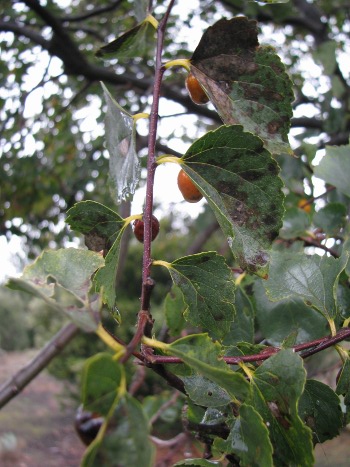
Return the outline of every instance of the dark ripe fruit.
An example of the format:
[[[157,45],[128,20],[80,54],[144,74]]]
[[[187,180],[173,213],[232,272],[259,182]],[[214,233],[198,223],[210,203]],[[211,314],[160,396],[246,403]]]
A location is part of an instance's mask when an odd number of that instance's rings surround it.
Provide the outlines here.
[[[134,221],[134,234],[138,241],[142,243],[144,242],[144,221],[140,219],[138,219]],[[151,240],[153,241],[157,236],[159,232],[159,223],[158,219],[154,216],[152,214],[152,231]]]
[[[105,419],[98,414],[82,410],[82,407],[79,407],[76,414],[75,421],[75,428],[80,438],[85,445],[88,445],[92,443],[96,437],[100,428]]]
[[[197,104],[206,104],[209,100],[208,96],[207,95],[197,79],[192,73],[189,73],[188,77],[186,79],[186,87],[193,102]]]
[[[191,203],[195,203],[199,201],[203,198],[203,196],[196,186],[194,184],[190,178],[184,171],[185,170],[181,169],[178,175],[178,179],[177,180],[178,186],[183,196],[186,201]]]

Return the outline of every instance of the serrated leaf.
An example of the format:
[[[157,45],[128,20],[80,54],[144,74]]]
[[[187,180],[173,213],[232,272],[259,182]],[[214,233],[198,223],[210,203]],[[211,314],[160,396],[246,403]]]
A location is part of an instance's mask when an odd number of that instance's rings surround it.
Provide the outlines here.
[[[123,366],[113,358],[113,356],[107,353],[101,353],[95,355],[87,360],[84,365],[82,379],[82,402],[85,410],[97,413],[103,416],[107,416],[111,408],[119,397],[125,392],[125,379]]]
[[[74,229],[86,235],[90,239],[98,239],[98,241],[105,244],[109,251],[105,258],[105,265],[99,269],[95,275],[94,282],[96,286],[96,290],[101,291],[103,301],[118,317],[118,312],[116,308],[116,298],[115,283],[120,251],[120,245],[123,234],[128,224],[114,211],[99,203],[91,201],[79,202],[67,212],[68,216],[66,222]]]
[[[94,277],[94,282],[96,286],[96,290],[100,291],[104,303],[106,303],[115,318],[118,319],[119,313],[116,307],[116,277],[118,268],[120,251],[122,236],[126,228],[125,224],[119,231],[115,240],[105,259],[105,265],[97,271]]]
[[[344,204],[336,202],[328,203],[328,204],[317,212],[315,214],[313,218],[313,222],[315,226],[320,228],[329,236],[335,235],[339,234],[339,230],[346,225],[346,218],[347,212],[346,207]]]
[[[285,67],[272,47],[266,46],[259,46],[257,26],[256,22],[245,17],[237,17],[230,20],[223,18],[206,30],[191,59],[191,71],[206,91],[225,124],[242,124],[244,129],[261,137],[266,148],[274,154],[287,153],[292,153],[288,141],[288,135],[292,113],[291,103],[294,98],[291,81],[285,71]]]
[[[66,223],[68,223],[72,229],[77,231],[85,235],[85,241],[89,249],[93,249],[95,251],[99,251],[110,248],[114,242],[120,230],[124,224],[124,220],[116,212],[100,203],[88,200],[77,203],[67,211]],[[94,247],[96,245],[96,250]]]
[[[212,381],[225,390],[234,401],[238,400],[242,401],[249,395],[249,384],[241,374],[230,370],[229,366],[222,360],[222,350],[219,343],[215,343],[205,334],[197,334],[188,336],[178,340],[171,344],[166,346],[166,351],[173,355],[182,359],[185,364],[189,366],[199,374]]]
[[[236,312],[234,320],[231,324],[230,330],[224,339],[223,344],[226,345],[233,345],[239,342],[253,342],[254,338],[254,322],[255,314],[254,309],[249,299],[244,290],[240,287],[237,287],[235,294],[235,306]]]
[[[234,453],[239,457],[240,461],[239,466],[246,467],[256,465],[260,465],[266,467],[273,466],[273,461],[272,457],[273,449],[269,437],[269,432],[260,414],[251,406],[243,403],[239,410],[239,415],[233,423],[228,438],[224,440],[217,438],[214,443],[214,447],[226,453]]]
[[[283,225],[280,231],[280,237],[284,239],[293,239],[305,235],[307,230],[310,226],[310,219],[306,212],[300,209],[294,207],[287,210],[283,219]]]
[[[137,400],[126,394],[119,404],[116,408],[113,414],[106,423],[105,434],[102,439],[99,435],[92,444],[88,448],[81,463],[82,467],[89,467],[106,465],[135,466],[152,467],[154,459],[154,447],[149,437],[149,428],[148,421],[144,413],[140,404]]]
[[[169,332],[170,336],[178,336],[182,330],[185,326],[186,322],[183,315],[186,308],[186,306],[184,302],[183,295],[180,288],[174,285],[167,295],[164,302],[164,306],[166,322]]]
[[[341,192],[350,197],[350,186],[349,182],[350,166],[350,145],[344,145],[342,146],[335,147],[326,146],[326,155],[321,160],[318,166],[314,167],[314,175],[322,179],[328,183],[336,187]]]
[[[235,287],[232,272],[225,262],[224,258],[214,252],[207,252],[181,258],[171,263],[165,263],[168,270],[175,285],[179,287],[183,295],[187,307],[184,314],[185,318],[192,324],[196,326],[200,326],[209,331],[211,335],[220,340],[228,331],[235,312],[234,305],[234,293]]]
[[[26,267],[21,278],[12,278],[7,285],[11,288],[24,291],[44,300],[49,306],[55,310],[66,314],[80,327],[87,331],[92,331],[96,329],[97,324],[92,312],[89,294],[91,287],[91,277],[94,272],[104,264],[103,257],[95,252],[70,248],[54,251],[45,251],[38,257],[34,263]]]
[[[339,398],[333,390],[328,386],[319,381],[313,380],[307,380],[305,388],[299,402],[299,413],[301,417],[313,432],[314,443],[322,443],[339,435],[340,430],[343,425],[343,417]]]
[[[269,429],[270,437],[274,450],[274,465],[301,465],[308,467],[313,466],[313,448],[311,431],[302,421],[298,413],[298,401],[304,389],[306,378],[306,372],[301,358],[290,349],[286,349],[279,352],[261,364],[255,371],[251,382],[252,386],[252,399],[247,401],[259,412]]]
[[[272,255],[269,278],[264,285],[270,300],[276,301],[294,297],[300,297],[308,304],[314,307],[328,320],[334,320],[338,313],[337,306],[337,286],[340,274],[345,268],[348,261],[348,256],[344,255],[338,259],[326,256],[320,257],[315,256],[309,257],[303,253],[275,252]]]
[[[96,57],[103,57],[112,55],[112,58],[124,59],[131,58],[144,57],[152,42],[155,42],[154,27],[148,19],[146,19],[121,35],[118,38],[103,46],[96,52]]]
[[[326,335],[329,330],[327,321],[323,316],[312,308],[308,307],[299,297],[291,297],[287,299],[276,302],[270,301],[267,296],[263,285],[261,281],[257,281],[254,285],[254,294],[256,306],[256,318],[261,332],[264,337],[271,345],[280,346],[285,339],[293,333],[295,333],[295,344],[298,344],[316,339]]]
[[[132,116],[125,111],[113,98],[103,83],[101,83],[103,90],[107,108],[105,119],[105,125],[106,147],[110,155],[109,164],[109,172],[110,188],[111,194],[116,203],[118,204],[129,196],[134,194],[136,188],[140,177],[140,161],[137,154],[136,143],[136,123]]]
[[[264,147],[261,139],[249,133],[245,133],[240,125],[222,126],[216,130],[208,133],[199,139],[191,146],[183,157],[182,168],[199,188],[206,198],[227,238],[232,251],[242,268],[262,276],[266,276],[268,271],[269,252],[272,242],[277,236],[282,225],[282,217],[284,212],[283,203],[282,182],[278,175],[279,171],[278,165],[271,155]]]

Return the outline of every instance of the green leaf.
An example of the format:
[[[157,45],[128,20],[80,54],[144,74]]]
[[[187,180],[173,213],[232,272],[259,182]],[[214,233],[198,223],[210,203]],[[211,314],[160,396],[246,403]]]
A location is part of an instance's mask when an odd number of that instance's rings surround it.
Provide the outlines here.
[[[172,336],[178,336],[185,326],[186,323],[184,317],[184,313],[186,306],[184,302],[183,295],[180,288],[174,285],[170,291],[166,296],[164,304],[166,323],[169,330],[169,334]]]
[[[291,80],[286,73],[284,66],[273,48],[268,46],[259,46],[257,24],[255,20],[249,20],[245,17],[237,17],[230,20],[222,19],[206,30],[191,59],[191,71],[203,86],[225,124],[240,124],[244,126],[245,131],[249,131],[259,136],[264,142],[265,147],[274,154],[287,153],[292,153],[288,141],[288,135],[292,113],[291,103],[294,99]]]
[[[282,225],[282,217],[284,212],[283,203],[282,182],[278,175],[279,171],[278,165],[271,155],[263,146],[261,139],[249,133],[245,133],[240,125],[222,126],[198,139],[188,150],[181,160],[185,163],[181,166],[206,198],[227,238],[232,251],[237,258],[242,268],[265,277],[268,270],[269,250]]]
[[[343,417],[339,398],[333,390],[328,386],[319,381],[313,380],[307,380],[305,388],[299,402],[299,414],[306,424],[313,432],[314,443],[321,443],[338,435],[343,425]]]
[[[305,235],[306,231],[310,226],[310,219],[306,212],[301,209],[294,207],[287,210],[283,219],[283,224],[282,228],[280,232],[280,237],[284,239],[293,239]]]
[[[66,223],[68,223],[72,229],[77,231],[85,235],[85,242],[89,249],[95,251],[99,251],[110,248],[114,242],[119,232],[125,224],[124,220],[116,212],[100,203],[88,200],[77,203],[67,211]]]
[[[147,17],[146,19],[121,35],[121,36],[102,47],[96,52],[96,57],[102,57],[111,55],[115,58],[121,59],[143,57],[145,56],[150,46],[150,43],[155,42],[154,27],[148,19]]]
[[[127,225],[124,225],[119,231],[115,240],[105,259],[105,266],[99,269],[96,273],[94,278],[94,282],[96,286],[96,290],[100,291],[104,303],[106,303],[115,318],[118,319],[119,313],[116,307],[116,286],[115,284],[118,267],[119,257],[120,253],[121,239]]]
[[[277,302],[273,302],[268,299],[262,281],[257,281],[254,285],[254,294],[256,306],[256,316],[259,328],[263,336],[271,345],[280,346],[285,339],[293,333],[296,334],[295,343],[297,344],[316,339],[326,335],[329,330],[327,322],[323,316],[312,308],[308,307],[299,297],[291,297]]]
[[[139,180],[141,167],[136,148],[136,124],[135,119],[122,108],[113,98],[103,83],[102,84],[105,99],[107,104],[107,110],[105,118],[105,125],[106,147],[110,155],[109,164],[109,172],[110,188],[111,194],[116,203],[118,204],[129,196],[134,194],[136,188]]]
[[[301,358],[290,349],[286,349],[279,352],[264,362],[255,371],[251,382],[252,386],[252,396],[251,401],[247,400],[260,414],[269,430],[271,440],[274,450],[274,465],[300,465],[308,467],[313,465],[313,448],[311,431],[302,421],[298,413],[298,402],[304,389],[306,374]]]
[[[105,259],[105,266],[99,269],[94,277],[94,281],[97,291],[101,291],[103,302],[106,303],[115,316],[118,316],[116,305],[116,298],[115,281],[120,251],[120,245],[122,236],[128,224],[117,213],[103,205],[92,201],[79,202],[67,212],[68,216],[66,221],[73,229],[85,234],[86,240],[90,246],[98,245],[98,248],[104,245],[109,251]]]
[[[314,175],[322,179],[328,183],[336,187],[339,191],[348,196],[350,196],[350,186],[349,182],[350,166],[350,145],[345,145],[341,146],[326,146],[326,155],[321,160],[318,166],[314,167]]]
[[[237,287],[235,294],[235,306],[236,312],[234,320],[231,324],[230,330],[224,339],[223,344],[226,345],[233,345],[239,342],[253,342],[254,338],[254,320],[255,316],[254,309],[250,301],[242,287]]]
[[[9,281],[8,286],[13,289],[24,291],[34,296],[42,299],[52,308],[57,311],[65,313],[78,326],[87,331],[93,331],[97,328],[97,323],[93,313],[96,302],[92,302],[89,296],[89,292],[91,288],[91,276],[97,269],[103,265],[104,261],[101,255],[90,251],[70,248],[54,251],[45,251],[38,257],[34,263],[26,267],[21,278],[13,278]]]
[[[264,283],[269,300],[276,301],[296,297],[300,297],[308,304],[316,308],[328,320],[334,320],[338,313],[337,306],[337,287],[339,276],[346,266],[349,257],[345,255],[338,259],[324,255],[323,257],[309,257],[303,253],[274,252],[271,261],[269,279]]]
[[[336,388],[336,394],[344,396],[344,404],[345,404],[347,408],[347,412],[349,412],[350,406],[350,360],[348,357],[340,371]]]
[[[320,228],[329,236],[331,236],[339,234],[339,230],[346,225],[346,218],[347,212],[345,204],[335,202],[327,204],[324,208],[322,208],[317,212],[316,212],[313,218],[313,222],[315,226]]]
[[[239,410],[239,416],[234,421],[228,438],[224,440],[217,438],[214,443],[214,447],[226,453],[234,453],[239,457],[240,461],[239,465],[243,467],[246,466],[260,465],[266,467],[273,466],[272,454],[273,450],[269,437],[269,432],[260,414],[250,405],[242,404]]]
[[[123,366],[114,359],[113,356],[107,353],[101,353],[95,355],[87,360],[84,365],[82,379],[82,402],[85,410],[97,413],[103,416],[107,416],[111,408],[125,391],[125,379]]]
[[[149,428],[148,421],[144,413],[140,404],[137,400],[126,394],[117,407],[107,423],[104,437],[99,436],[102,428],[94,442],[90,445],[86,452],[82,461],[82,467],[105,466],[133,466],[152,467],[155,453],[154,447],[149,437]]]
[[[249,393],[249,384],[241,374],[237,372],[231,371],[229,367],[222,358],[222,349],[218,342],[214,343],[206,334],[197,334],[188,336],[178,340],[171,344],[166,346],[166,351],[172,355],[176,356],[182,359],[184,363],[200,374],[216,384],[226,391],[233,401],[237,401],[237,399],[241,401],[245,400]]]
[[[350,317],[350,291],[347,285],[339,283],[338,285],[337,296],[337,302],[341,319],[346,319]],[[348,263],[346,270],[346,272],[349,276],[349,264]]]
[[[200,375],[194,375],[182,377],[185,387],[186,392],[189,397],[195,404],[206,407],[218,407],[229,404],[231,402],[231,398],[226,391],[222,388],[216,383],[205,377]]]
[[[232,272],[225,262],[224,258],[214,252],[206,252],[190,256],[187,256],[174,261],[170,264],[161,262],[159,264],[165,265],[168,269],[174,284],[179,287],[183,295],[187,307],[184,316],[190,323],[196,326],[200,326],[209,331],[211,335],[220,340],[228,331],[235,312],[234,307],[234,293],[235,287]]]

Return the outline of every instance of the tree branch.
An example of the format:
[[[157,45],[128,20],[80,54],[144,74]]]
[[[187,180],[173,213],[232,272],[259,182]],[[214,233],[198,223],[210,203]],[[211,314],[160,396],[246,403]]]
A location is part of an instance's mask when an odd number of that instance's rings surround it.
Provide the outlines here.
[[[10,400],[20,393],[51,361],[52,359],[56,357],[79,332],[79,328],[74,323],[69,323],[60,329],[60,331],[45,345],[34,359],[21,369],[0,387],[0,408],[7,404]]]
[[[121,4],[123,0],[114,0],[114,1],[110,3],[110,4],[103,7],[97,7],[85,13],[79,14],[81,15],[69,16],[64,16],[59,19],[63,22],[61,23],[70,22],[77,22],[86,20],[95,16],[101,15],[101,14],[110,12],[116,9]]]

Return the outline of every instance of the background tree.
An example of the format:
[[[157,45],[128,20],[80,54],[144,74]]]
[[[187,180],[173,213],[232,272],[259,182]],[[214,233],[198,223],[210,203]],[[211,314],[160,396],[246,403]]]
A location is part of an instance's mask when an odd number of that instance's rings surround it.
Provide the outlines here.
[[[109,85],[116,100],[134,113],[149,110],[153,68],[152,43],[144,52],[147,60],[132,59],[108,61],[96,58],[95,53],[102,44],[137,24],[137,11],[129,15],[130,3],[125,1],[103,2],[97,6],[87,2],[74,2],[60,7],[59,2],[47,2],[45,7],[35,0],[21,2],[3,1],[0,28],[2,41],[1,74],[2,78],[1,147],[2,152],[1,233],[9,238],[13,233],[25,239],[29,253],[36,253],[49,244],[59,246],[70,237],[63,223],[65,211],[76,202],[89,196],[96,200],[112,202],[105,188],[108,161],[103,139],[103,103],[99,81]],[[166,40],[164,58],[178,57],[189,58],[192,52],[185,41],[193,37],[193,25],[200,12],[203,28],[219,17],[245,14],[259,21],[262,37],[266,36],[286,63],[295,87],[294,117],[292,121],[292,147],[301,159],[281,161],[290,166],[285,177],[293,205],[301,197],[314,195],[314,184],[311,179],[310,160],[326,144],[345,144],[348,140],[348,91],[346,57],[348,45],[346,35],[348,9],[346,3],[340,1],[331,5],[326,2],[311,3],[301,0],[281,4],[260,6],[254,3],[234,1],[211,2],[201,1],[197,9],[189,10],[183,27],[178,29],[181,2],[170,20],[169,35]],[[182,71],[178,74],[167,74],[162,90],[161,123],[169,128],[167,116],[173,114],[166,102],[175,103],[176,135],[161,128],[161,151],[169,153],[183,146],[177,139],[187,139],[185,127],[191,121],[201,122],[196,131],[198,135],[220,122],[216,113],[206,106],[196,106],[184,91],[184,75]],[[139,136],[140,155],[145,155],[146,138]],[[200,37],[199,27],[195,27],[196,35]],[[176,31],[184,31],[182,39]],[[163,11],[161,3],[156,11]]]
[[[212,248],[224,254],[236,278],[236,307],[239,316],[227,335],[208,321],[203,321],[205,329],[226,348],[225,361],[242,367],[234,375],[237,392],[226,382],[226,367],[212,365],[218,348],[208,337],[196,334],[181,343],[168,344],[167,333],[176,338],[186,326],[182,321],[181,295],[176,287],[167,298],[165,323],[154,311],[156,341],[150,341],[151,327],[149,305],[153,284],[142,277],[143,287],[137,330],[112,338],[104,327],[98,327],[97,334],[114,349],[124,363],[132,353],[176,389],[190,396],[187,412],[187,430],[198,434],[205,445],[207,458],[223,451],[231,465],[237,465],[237,456],[245,466],[255,458],[244,424],[254,428],[256,435],[265,439],[263,457],[271,462],[279,465],[292,460],[282,443],[292,446],[303,438],[296,457],[311,466],[311,428],[315,443],[335,436],[344,422],[340,413],[338,395],[320,383],[305,379],[303,367],[287,349],[275,354],[280,347],[291,347],[305,358],[348,338],[349,299],[347,270],[349,192],[347,180],[349,126],[347,118],[349,101],[348,67],[345,59],[349,46],[346,33],[349,25],[347,2],[309,2],[302,0],[264,6],[233,0],[212,3],[204,1],[183,16],[181,1],[169,17],[162,61],[191,57],[196,43],[190,51],[185,37],[196,31],[199,15],[205,28],[221,18],[244,15],[259,22],[261,43],[273,45],[287,67],[294,84],[295,99],[290,140],[296,158],[284,153],[277,155],[284,187],[286,213],[283,226],[275,243],[267,285],[245,273],[224,246],[225,240],[207,206],[194,224],[187,227],[195,241],[181,244],[182,250],[177,256],[163,237],[162,260],[154,263],[168,268],[175,284],[182,285],[176,274],[198,261],[209,261],[222,274],[222,260],[210,254],[173,261],[181,256],[202,251],[211,234],[216,233]],[[69,6],[49,1],[44,5],[34,0],[4,3],[0,28],[3,45],[1,70],[5,80],[0,95],[3,100],[1,141],[2,191],[1,233],[8,238],[17,234],[24,238],[29,258],[35,256],[43,247],[67,245],[74,235],[63,224],[68,208],[70,225],[84,233],[83,205],[96,209],[96,204],[74,205],[87,197],[105,204],[101,215],[108,216],[115,203],[105,187],[109,156],[104,146],[102,81],[125,111],[132,115],[154,111],[153,87],[154,83],[154,44],[151,37],[137,45],[135,55],[125,47],[117,59],[104,60],[100,46],[142,21],[143,2],[77,2]],[[159,138],[156,147],[159,154],[182,155],[193,140],[222,123],[212,106],[196,106],[184,90],[185,71],[166,72],[161,91]],[[84,460],[87,466],[96,455],[110,455],[108,445],[100,439],[108,426],[114,436],[121,434],[113,424],[120,411],[126,413],[131,436],[133,422],[142,411],[136,400],[126,395],[111,417],[111,407],[100,402],[90,385],[91,374],[96,378],[100,366],[112,370],[121,395],[125,389],[124,373],[107,354],[89,361],[84,374],[85,406],[97,407],[107,420]],[[30,290],[45,299],[45,290],[58,280],[55,301],[72,305],[67,314],[76,321],[77,296],[95,312],[98,304],[76,280],[68,287],[61,269],[39,291]],[[287,386],[293,372],[293,390],[286,393],[287,403],[280,400],[278,394],[265,392],[264,383],[255,382],[248,391],[246,380],[268,382],[268,373]],[[337,346],[344,365],[335,391],[348,402],[348,355],[345,348]],[[103,285],[102,259],[72,252],[91,274],[100,267],[95,280]],[[115,221],[113,238],[119,248],[119,236],[130,213],[130,202],[123,202]],[[169,283],[160,272],[153,296],[156,307],[161,304]],[[230,415],[221,410],[222,400],[212,403],[211,396],[216,384],[226,392]],[[319,398],[334,416],[327,433],[324,413],[311,411]],[[147,153],[147,130],[139,123],[137,141],[140,156]],[[202,375],[194,376],[180,370],[168,371],[168,365],[183,362]],[[154,16],[167,19],[169,5],[159,2],[152,11]],[[144,334],[144,343],[153,348],[156,354],[139,353],[135,348]],[[139,294],[119,271],[117,278],[128,289],[124,296]],[[248,446],[248,458],[234,442],[238,431]],[[208,350],[206,366],[201,363],[196,347]],[[135,376],[128,384],[132,395],[140,388]],[[224,131],[241,131],[234,127],[221,127],[216,134],[224,138]],[[119,268],[127,272],[127,257],[120,256]],[[68,340],[76,334],[71,325],[64,329]],[[273,214],[265,219],[265,225],[279,222]],[[78,322],[86,331],[91,331],[91,321]],[[280,424],[289,433],[279,438],[277,428]],[[201,324],[193,313],[190,322],[195,328]],[[151,447],[145,441],[143,449],[151,459]],[[111,309],[111,296],[108,290],[103,297]],[[176,219],[169,217],[169,232],[173,231]],[[191,315],[193,303],[183,291]],[[247,260],[243,265],[251,272],[257,272]],[[126,234],[121,252],[125,252],[129,239]],[[212,430],[212,417],[222,419]],[[38,263],[30,270],[41,276]],[[261,367],[249,363],[267,359]],[[313,164],[326,154],[318,169]],[[189,122],[196,122],[196,129],[189,131]],[[260,268],[266,257],[256,259]],[[67,261],[64,253],[59,253],[61,262]],[[119,321],[119,310],[113,309],[114,316]],[[300,271],[296,277],[288,267]],[[144,271],[148,256],[143,253]],[[272,423],[270,436],[265,428]],[[212,465],[199,460],[196,465]],[[327,253],[321,260],[315,254]],[[274,162],[270,167],[272,172],[277,170]],[[315,256],[306,259],[305,252]]]

